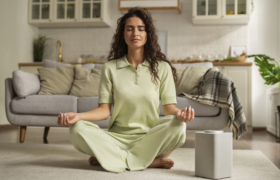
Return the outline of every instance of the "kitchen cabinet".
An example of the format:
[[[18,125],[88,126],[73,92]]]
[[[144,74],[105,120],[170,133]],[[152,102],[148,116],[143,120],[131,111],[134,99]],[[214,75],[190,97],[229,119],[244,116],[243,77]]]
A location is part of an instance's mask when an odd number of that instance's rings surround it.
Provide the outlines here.
[[[53,17],[52,18],[53,10],[53,3],[50,1],[52,0],[29,0],[29,6],[28,13],[29,19],[28,17],[29,22],[36,23],[48,23],[52,21]]]
[[[249,22],[251,10],[251,0],[193,0],[193,24],[246,24]]]
[[[252,83],[251,66],[224,66],[220,65],[222,66],[213,66],[218,68],[220,72],[229,77],[233,80],[234,83],[243,108],[244,113],[247,120],[247,124],[248,126],[252,126],[252,114],[251,116],[252,108]]]
[[[44,27],[109,27],[111,23],[110,16],[110,9],[109,0],[29,0],[29,16],[28,20],[29,24],[39,27],[43,28]]]
[[[78,5],[79,1],[75,0],[54,0],[54,22],[73,22],[77,21],[78,17],[77,13],[78,11]]]
[[[181,4],[180,0],[119,0],[119,9],[123,14],[123,11],[125,11],[133,7],[139,6],[145,8],[149,10],[177,10],[181,15]]]

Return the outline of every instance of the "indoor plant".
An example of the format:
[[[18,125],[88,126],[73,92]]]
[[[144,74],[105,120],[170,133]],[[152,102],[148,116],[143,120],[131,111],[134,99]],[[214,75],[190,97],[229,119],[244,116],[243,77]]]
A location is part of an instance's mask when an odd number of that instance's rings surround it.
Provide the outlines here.
[[[34,62],[41,62],[42,60],[43,55],[44,51],[44,45],[46,40],[50,39],[51,38],[46,38],[46,36],[39,36],[37,40],[36,38],[33,43],[33,52]]]
[[[262,54],[257,54],[255,55],[249,55],[246,57],[254,57],[254,61],[257,66],[259,66],[259,70],[260,74],[265,81],[265,83],[263,84],[272,85],[280,82],[280,67],[278,63],[275,59],[269,57],[269,56]],[[280,84],[278,86],[280,89]]]
[[[259,70],[260,74],[265,81],[264,85],[265,84],[272,85],[278,83],[278,88],[280,88],[280,67],[278,62],[274,59],[270,58],[270,57],[263,54],[259,54],[255,55],[250,55],[246,57],[254,57],[254,61],[257,66],[259,66]],[[276,142],[280,142],[277,137],[277,123],[275,124],[276,136]],[[277,106],[278,114],[280,119],[280,106]],[[279,131],[280,129],[280,123],[279,125]]]

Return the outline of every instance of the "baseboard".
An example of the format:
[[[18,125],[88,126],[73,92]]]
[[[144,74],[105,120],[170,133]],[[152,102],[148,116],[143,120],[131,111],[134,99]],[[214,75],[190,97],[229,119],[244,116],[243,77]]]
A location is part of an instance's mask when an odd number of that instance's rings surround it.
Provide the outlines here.
[[[266,127],[253,127],[253,131],[265,131],[266,129]]]

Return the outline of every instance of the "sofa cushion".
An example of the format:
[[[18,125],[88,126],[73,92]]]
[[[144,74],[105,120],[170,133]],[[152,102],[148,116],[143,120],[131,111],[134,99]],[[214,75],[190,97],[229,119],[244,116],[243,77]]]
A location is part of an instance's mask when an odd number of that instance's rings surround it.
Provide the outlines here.
[[[78,97],[74,96],[66,95],[30,95],[24,98],[15,97],[11,102],[11,111],[15,113],[24,114],[32,114],[51,115],[57,115],[61,112],[77,112],[77,101]]]
[[[79,97],[87,97],[98,96],[99,84],[100,80],[101,70],[100,69],[96,69],[94,68],[90,70],[83,68],[80,66],[75,66],[75,79],[74,81],[71,89],[69,95],[71,95]]]
[[[38,75],[36,74],[26,72],[19,70],[15,70],[12,74],[12,82],[14,87],[15,93],[16,91],[17,96],[22,98],[32,94],[36,94],[39,92],[40,88],[40,80]]]
[[[71,66],[71,64],[57,62],[52,60],[44,59],[43,62],[43,67],[48,68],[52,68],[64,66]]]
[[[89,111],[98,107],[98,98],[99,100],[98,96],[94,97],[82,97],[78,98],[78,104],[77,102],[78,107],[77,109],[78,113],[83,112]],[[111,115],[113,111],[113,105],[112,103],[111,110]]]
[[[175,106],[180,109],[182,109],[188,106],[191,106],[195,111],[195,116],[198,117],[202,117],[217,116],[220,112],[221,108],[208,105],[202,104],[190,99],[188,99],[184,97],[178,97],[177,95],[177,104]],[[160,116],[164,116],[163,111],[162,105],[160,103]]]
[[[41,86],[40,90],[38,94],[41,95],[54,95],[69,94],[70,91],[74,80],[74,67],[76,66],[61,66],[63,67],[49,68],[38,68],[39,76],[40,76]]]

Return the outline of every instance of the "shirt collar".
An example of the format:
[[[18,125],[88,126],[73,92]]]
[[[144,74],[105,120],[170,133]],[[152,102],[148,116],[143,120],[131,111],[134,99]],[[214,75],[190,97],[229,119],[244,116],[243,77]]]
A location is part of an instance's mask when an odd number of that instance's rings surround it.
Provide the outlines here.
[[[120,68],[125,67],[130,65],[130,64],[127,59],[125,54],[123,57],[117,60],[117,68]],[[150,66],[150,63],[145,59],[143,63],[140,64],[148,67]]]

